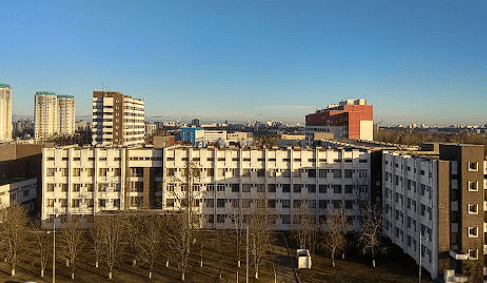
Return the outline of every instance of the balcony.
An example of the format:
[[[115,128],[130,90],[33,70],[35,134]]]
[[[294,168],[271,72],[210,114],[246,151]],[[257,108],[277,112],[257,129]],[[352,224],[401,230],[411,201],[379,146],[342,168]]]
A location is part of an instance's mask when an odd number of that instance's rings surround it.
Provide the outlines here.
[[[451,257],[456,260],[467,260],[469,259],[469,255],[470,254],[466,253],[463,254],[458,251],[450,250],[450,257]],[[454,281],[457,282],[465,282],[463,281]],[[456,275],[455,277],[457,277]]]

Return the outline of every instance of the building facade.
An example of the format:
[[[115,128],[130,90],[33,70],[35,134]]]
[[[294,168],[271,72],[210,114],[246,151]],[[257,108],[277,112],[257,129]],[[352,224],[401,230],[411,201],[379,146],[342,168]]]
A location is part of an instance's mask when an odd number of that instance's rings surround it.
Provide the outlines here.
[[[484,255],[487,248],[485,241],[487,237],[487,225],[484,221],[484,214],[487,207],[485,200],[486,181],[484,177],[487,172],[483,146],[450,144],[441,144],[431,152],[419,151],[415,152],[383,151],[383,233],[427,270],[433,279],[443,275],[445,282],[476,282],[472,276],[483,276],[486,272]]]
[[[57,95],[58,102],[59,120],[59,134],[63,136],[69,136],[74,135],[76,130],[75,126],[76,122],[75,117],[75,101],[74,96],[68,95]]]
[[[123,146],[143,144],[145,135],[145,104],[144,100],[136,99],[119,92],[103,91],[93,91],[93,115],[92,130],[93,144],[102,145],[119,145]]]
[[[315,132],[320,132],[333,133],[335,139],[373,140],[373,105],[367,105],[366,99],[347,99],[339,102],[339,104],[329,105],[325,109],[318,110],[314,113],[306,115],[306,132],[310,139],[312,139]]]
[[[64,147],[43,149],[42,176],[42,222],[49,227],[53,221],[62,222],[68,214],[79,215],[80,220],[89,222],[94,214],[103,210],[123,210],[144,207],[169,211],[178,211],[184,203],[183,196],[188,190],[188,179],[183,175],[188,165],[197,168],[200,177],[191,181],[191,190],[196,208],[202,217],[202,227],[213,228],[217,225],[231,227],[235,207],[241,207],[244,213],[259,202],[263,204],[276,229],[288,230],[293,228],[295,210],[301,203],[306,203],[316,216],[317,223],[324,220],[330,209],[340,206],[344,208],[351,223],[358,227],[357,190],[367,191],[370,174],[370,154],[366,150],[318,149],[270,149],[232,148],[225,149],[184,147],[156,148],[91,148]]]
[[[13,97],[12,90],[10,86],[6,84],[0,83],[0,143],[7,142],[12,140],[12,101]]]

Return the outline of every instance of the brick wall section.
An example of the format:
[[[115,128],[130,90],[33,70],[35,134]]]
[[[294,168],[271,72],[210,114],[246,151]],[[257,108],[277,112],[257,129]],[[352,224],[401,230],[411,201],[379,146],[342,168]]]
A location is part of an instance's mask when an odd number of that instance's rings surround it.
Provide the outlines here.
[[[438,269],[441,273],[446,269],[450,269],[450,258],[449,254],[450,248],[450,182],[450,161],[438,161],[438,233],[438,262],[439,266]]]

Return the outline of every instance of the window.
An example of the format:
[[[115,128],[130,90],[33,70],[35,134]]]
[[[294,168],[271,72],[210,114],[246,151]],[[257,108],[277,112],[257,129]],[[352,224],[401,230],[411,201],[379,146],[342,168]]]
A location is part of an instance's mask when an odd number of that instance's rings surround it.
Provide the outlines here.
[[[291,185],[289,184],[283,184],[282,187],[282,192],[285,193],[290,193],[291,187]]]
[[[73,168],[73,176],[80,176],[80,168]]]
[[[81,187],[81,184],[73,184],[73,192],[79,192]]]
[[[268,208],[275,208],[276,206],[276,200],[274,199],[270,199],[272,200],[268,200]]]
[[[54,205],[55,200],[53,199],[47,199],[47,207],[53,207]]]
[[[325,200],[319,200],[319,208],[322,209],[326,209],[327,205],[327,201]]]
[[[79,207],[80,203],[80,199],[72,199],[72,207],[76,208]]]
[[[85,184],[86,188],[87,186],[87,191],[89,192],[93,192],[94,190],[94,185],[92,184]]]
[[[345,185],[345,193],[348,194],[352,194],[353,192],[353,185]]]
[[[319,193],[323,193],[326,194],[327,192],[327,187],[329,186],[325,185],[319,185]]]
[[[327,176],[327,171],[329,170],[325,169],[319,169],[319,178],[326,178]]]
[[[316,185],[307,185],[308,189],[308,193],[315,193],[316,191]]]
[[[61,191],[63,192],[67,192],[68,190],[68,185],[66,184],[61,184]]]
[[[467,232],[467,236],[471,238],[477,238],[478,236],[478,227],[468,227],[467,230],[468,228]]]
[[[217,206],[218,208],[222,208],[225,207],[226,199],[217,199]]]
[[[206,186],[206,190],[209,191],[214,191],[214,184],[207,184]]]
[[[476,249],[469,249],[469,260],[477,260],[478,258],[478,250]]]
[[[291,219],[290,215],[281,215],[282,224],[291,224]]]
[[[85,168],[86,171],[87,169],[87,175],[90,177],[94,176],[94,168]]]
[[[232,188],[232,192],[239,192],[240,190],[240,185],[238,184],[232,184],[231,186]]]
[[[242,184],[242,192],[250,192],[251,190],[251,184]]]
[[[217,191],[222,192],[224,192],[226,187],[225,186],[224,184],[217,184]]]
[[[67,168],[61,168],[61,175],[63,176],[67,176],[67,172],[68,172]]]
[[[353,170],[351,169],[345,169],[344,174],[346,179],[347,178],[352,178],[353,176]]]
[[[294,187],[293,192],[296,193],[301,193],[301,188],[302,188],[301,184],[294,184]]]
[[[47,188],[47,192],[54,192],[54,190],[55,184],[48,184]]]
[[[282,200],[282,207],[285,208],[290,208],[291,206],[291,201],[289,200]]]
[[[342,193],[342,190],[341,185],[332,185],[334,193],[337,194]]]
[[[94,207],[94,200],[92,199],[86,199],[85,202],[87,206],[91,208]]]
[[[61,205],[61,207],[67,207],[67,199],[60,199]]]
[[[268,192],[276,192],[276,184],[268,184]]]
[[[98,200],[99,202],[99,207],[106,207],[106,200],[104,199],[100,199]]]
[[[336,178],[341,178],[341,169],[332,169],[332,171],[335,179]]]
[[[478,181],[473,182],[469,181],[468,182],[468,187],[469,191],[478,191]]]
[[[107,176],[107,168],[99,168],[99,176]]]
[[[471,171],[478,171],[478,162],[468,162],[468,170]]]
[[[48,168],[47,171],[47,176],[54,176],[55,172],[56,172],[56,168]]]
[[[348,209],[353,209],[353,200],[345,200],[345,208]]]
[[[204,202],[207,208],[211,208],[214,207],[214,199],[205,199]]]
[[[467,205],[468,209],[468,214],[478,214],[478,204],[469,204]]]

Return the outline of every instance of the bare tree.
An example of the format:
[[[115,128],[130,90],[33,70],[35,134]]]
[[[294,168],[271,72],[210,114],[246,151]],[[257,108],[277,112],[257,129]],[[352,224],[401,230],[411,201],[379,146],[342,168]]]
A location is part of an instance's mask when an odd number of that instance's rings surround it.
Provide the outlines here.
[[[362,250],[370,254],[372,258],[372,264],[375,268],[375,258],[377,254],[385,252],[385,248],[382,241],[382,217],[380,209],[376,206],[372,206],[367,210],[362,219],[359,240],[359,242],[362,246]]]
[[[341,206],[333,208],[327,217],[325,224],[326,234],[324,238],[323,247],[330,252],[333,266],[334,267],[336,266],[335,261],[335,255],[341,251],[343,251],[347,243],[346,238],[346,234],[350,227],[350,225],[347,220],[347,216],[345,212]]]
[[[163,238],[165,237],[164,232],[164,228],[162,224],[162,220],[160,215],[155,214],[147,213],[143,219],[143,230],[141,231],[141,235],[139,244],[140,250],[140,254],[142,261],[148,265],[149,271],[148,278],[151,279],[155,264],[157,262],[161,252],[162,242]]]
[[[191,249],[197,238],[200,227],[199,202],[200,200],[197,196],[199,192],[199,186],[195,185],[196,181],[200,180],[201,176],[201,169],[193,162],[187,162],[186,166],[181,173],[177,172],[174,176],[174,181],[180,183],[180,189],[174,191],[174,197],[178,200],[179,208],[179,212],[171,217],[169,217],[168,226],[168,234],[166,238],[167,245],[174,251],[171,254],[176,262],[181,272],[181,280],[185,281],[185,274]]]
[[[101,237],[101,248],[105,263],[107,264],[109,268],[108,279],[111,280],[113,275],[113,268],[115,264],[119,262],[121,256],[127,244],[125,232],[126,228],[125,220],[119,215],[95,215],[94,219],[93,226],[99,226],[95,229],[100,229]]]
[[[235,249],[237,261],[237,267],[239,267],[240,269],[241,263],[241,252],[242,244],[244,236],[244,232],[242,222],[242,215],[240,207],[240,204],[238,199],[236,199],[232,201],[232,216],[231,214],[233,225],[234,223],[234,234],[233,232],[234,237],[233,241]]]
[[[293,213],[294,217],[293,226],[293,235],[301,249],[308,249],[310,253],[314,253],[316,245],[318,230],[318,226],[316,223],[316,217],[311,206],[309,201],[301,201],[299,202],[295,201],[295,205],[293,207]]]
[[[28,219],[26,211],[24,207],[17,203],[13,203],[11,206],[1,209],[0,210],[0,239],[2,239],[7,252],[7,261],[11,268],[11,276],[15,276],[17,267],[20,261],[19,255],[27,243],[27,227]]]
[[[49,261],[49,258],[52,252],[52,240],[48,233],[42,229],[40,222],[36,222],[33,226],[33,233],[35,237],[31,243],[32,249],[35,255],[33,263],[39,263],[41,271],[40,272],[40,277],[43,278],[45,270]]]
[[[103,233],[102,226],[98,224],[100,220],[98,217],[96,220],[98,222],[97,225],[93,224],[90,230],[90,234],[92,239],[92,248],[95,254],[95,268],[99,268],[99,263],[101,259],[103,251],[102,247],[103,241]]]
[[[254,266],[255,272],[255,279],[258,279],[259,273],[259,268],[263,261],[264,257],[271,247],[271,243],[273,239],[273,233],[271,229],[271,224],[266,216],[265,209],[261,202],[256,202],[254,207],[252,209],[251,219],[249,219],[250,223],[249,227],[251,239],[251,249],[253,257]]]
[[[144,230],[144,226],[145,222],[143,218],[147,216],[147,213],[143,210],[138,210],[132,211],[130,215],[126,218],[127,222],[127,230],[130,241],[131,254],[134,256],[132,265],[135,266],[137,265],[137,260],[139,256],[141,242],[143,236],[142,231]]]
[[[83,230],[76,216],[71,214],[63,225],[59,238],[60,248],[61,246],[62,255],[71,265],[71,279],[75,279],[75,274],[76,260],[80,252],[83,248],[85,243],[83,237]]]

